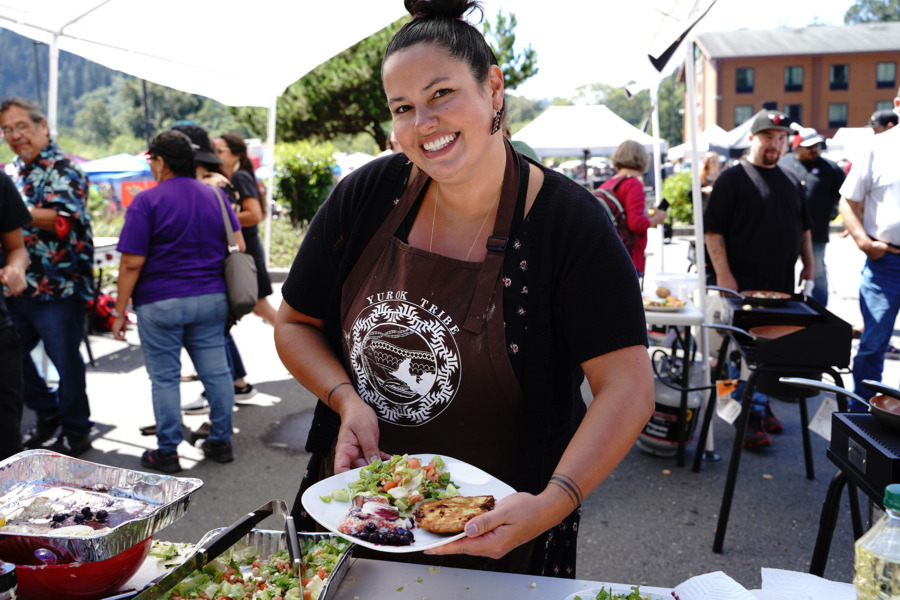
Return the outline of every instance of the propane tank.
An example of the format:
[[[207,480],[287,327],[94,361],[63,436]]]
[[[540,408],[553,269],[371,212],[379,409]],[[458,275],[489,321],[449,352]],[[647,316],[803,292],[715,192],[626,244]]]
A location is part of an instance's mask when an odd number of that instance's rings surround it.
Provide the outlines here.
[[[666,385],[657,376],[654,377],[655,409],[653,414],[638,437],[637,444],[640,449],[648,453],[659,456],[673,456],[677,454],[678,440],[677,418],[681,403],[681,392]],[[670,384],[680,388],[682,375],[682,358],[673,358],[661,352],[654,358],[657,372]],[[703,394],[699,391],[688,392],[685,429],[686,433],[685,437],[686,443],[691,442],[699,411],[703,401]],[[701,362],[695,362],[691,365],[689,387],[694,388],[706,385],[706,368]]]

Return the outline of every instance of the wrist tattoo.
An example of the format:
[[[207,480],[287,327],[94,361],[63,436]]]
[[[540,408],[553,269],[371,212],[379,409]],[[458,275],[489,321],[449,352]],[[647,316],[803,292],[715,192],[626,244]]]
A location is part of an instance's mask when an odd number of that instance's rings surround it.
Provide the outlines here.
[[[580,488],[574,480],[566,475],[559,473],[555,473],[551,478],[549,482],[559,487],[565,491],[572,501],[576,509],[583,501],[583,495]]]

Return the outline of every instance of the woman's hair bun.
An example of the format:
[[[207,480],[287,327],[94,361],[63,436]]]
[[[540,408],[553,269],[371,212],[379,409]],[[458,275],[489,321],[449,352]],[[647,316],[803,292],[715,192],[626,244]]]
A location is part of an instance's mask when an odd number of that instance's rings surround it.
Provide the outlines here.
[[[465,14],[476,9],[481,11],[480,1],[474,0],[404,0],[404,4],[407,10],[414,18],[445,17],[453,19],[462,19]]]

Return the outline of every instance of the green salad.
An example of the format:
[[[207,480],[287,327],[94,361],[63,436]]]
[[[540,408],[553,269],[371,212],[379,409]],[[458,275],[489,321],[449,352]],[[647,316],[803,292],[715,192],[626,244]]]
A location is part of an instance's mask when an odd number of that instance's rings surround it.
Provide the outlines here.
[[[250,547],[225,554],[187,576],[163,597],[172,600],[200,598],[259,600],[316,600],[342,554],[350,547],[350,543],[342,538],[334,538],[317,541],[306,537],[301,544],[302,558],[299,578],[292,575],[288,551],[279,551],[267,559],[261,559],[256,548]],[[164,548],[161,553],[165,553],[168,548]]]
[[[377,459],[360,470],[360,478],[349,484],[349,492],[344,489],[335,490],[330,496],[319,497],[325,502],[329,502],[333,499],[346,502],[358,495],[380,495],[386,497],[399,511],[406,511],[419,502],[446,498],[459,495],[459,491],[452,482],[450,473],[446,471],[446,465],[440,456],[434,456],[428,464],[423,465],[419,459],[405,455],[393,455],[387,462]]]
[[[575,596],[574,600],[649,600],[650,596],[640,593],[639,586],[632,586],[630,592],[626,594],[613,593],[612,588],[608,589],[602,586],[595,596]]]

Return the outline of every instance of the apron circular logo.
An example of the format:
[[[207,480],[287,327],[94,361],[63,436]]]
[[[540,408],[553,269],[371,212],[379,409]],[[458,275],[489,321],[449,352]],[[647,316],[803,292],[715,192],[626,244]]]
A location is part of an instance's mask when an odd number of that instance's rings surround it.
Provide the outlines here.
[[[419,426],[435,418],[449,406],[459,388],[461,368],[458,347],[450,329],[439,317],[417,305],[402,299],[371,304],[362,309],[355,319],[346,339],[350,362],[361,398],[374,408],[380,420],[403,426]]]

